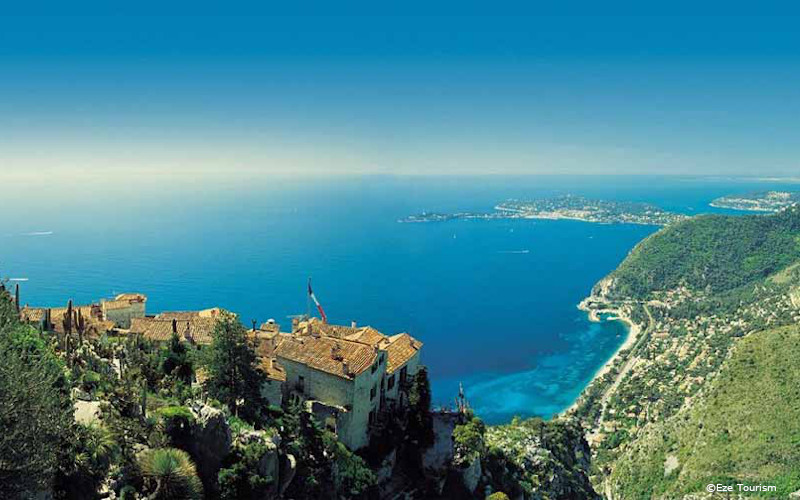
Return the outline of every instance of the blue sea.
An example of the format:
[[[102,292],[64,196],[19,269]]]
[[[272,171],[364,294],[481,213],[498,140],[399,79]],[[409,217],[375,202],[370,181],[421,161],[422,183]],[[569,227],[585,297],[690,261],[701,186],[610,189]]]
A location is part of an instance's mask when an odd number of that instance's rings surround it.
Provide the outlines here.
[[[583,388],[625,339],[626,327],[618,322],[591,323],[576,307],[595,282],[614,269],[637,242],[659,228],[649,226],[592,224],[574,221],[458,221],[418,224],[398,224],[399,217],[423,211],[489,210],[500,200],[572,193],[597,198],[648,202],[685,213],[712,212],[707,202],[724,194],[774,188],[797,188],[780,182],[718,178],[633,177],[392,177],[298,178],[220,175],[209,178],[173,175],[142,178],[132,174],[130,178],[86,176],[57,180],[37,176],[1,177],[5,201],[0,217],[0,276],[22,279],[22,301],[34,305],[63,305],[70,298],[83,303],[129,290],[148,294],[148,311],[224,307],[240,314],[244,324],[274,318],[288,330],[291,316],[307,311],[306,281],[309,276],[331,322],[369,324],[387,333],[406,331],[424,342],[423,359],[431,373],[435,404],[450,405],[462,383],[471,406],[489,423],[504,423],[516,415],[549,417],[571,405]]]

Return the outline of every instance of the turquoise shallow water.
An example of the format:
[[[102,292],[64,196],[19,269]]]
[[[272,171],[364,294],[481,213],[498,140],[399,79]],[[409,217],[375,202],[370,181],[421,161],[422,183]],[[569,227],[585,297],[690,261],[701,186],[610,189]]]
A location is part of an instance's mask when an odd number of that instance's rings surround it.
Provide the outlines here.
[[[3,179],[9,209],[0,213],[0,275],[29,278],[23,285],[23,301],[34,305],[63,304],[70,298],[84,302],[124,291],[140,291],[149,295],[149,311],[221,306],[240,313],[244,322],[273,318],[288,327],[289,315],[306,312],[305,279],[312,275],[315,289],[332,322],[370,324],[388,333],[407,331],[424,342],[423,361],[430,367],[436,403],[449,404],[462,382],[472,406],[490,423],[504,422],[515,416],[549,416],[569,406],[589,380],[625,339],[625,327],[618,322],[590,323],[576,307],[595,282],[617,266],[632,246],[657,228],[645,226],[591,224],[572,221],[458,221],[428,224],[397,224],[396,218],[421,211],[488,210],[499,200],[510,197],[550,196],[569,192],[594,197],[653,202],[667,208],[689,212],[702,210],[714,196],[753,189],[755,184],[732,180],[532,177],[524,178],[372,178],[307,181],[271,179],[135,179],[125,183],[83,179],[61,184]]]

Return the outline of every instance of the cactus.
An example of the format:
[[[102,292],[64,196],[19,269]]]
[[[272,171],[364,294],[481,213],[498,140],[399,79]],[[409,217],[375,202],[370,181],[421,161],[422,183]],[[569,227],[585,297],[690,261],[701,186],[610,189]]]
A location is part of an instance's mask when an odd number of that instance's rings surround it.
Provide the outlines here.
[[[50,331],[51,325],[51,310],[52,309],[48,308],[45,310],[44,317],[44,330],[46,331]]]
[[[143,377],[142,381],[141,400],[141,415],[144,420],[147,416],[147,408],[146,410],[147,402],[147,381]]]
[[[83,344],[84,336],[86,329],[86,325],[80,309],[77,310],[76,327],[79,336],[79,340],[80,344]]]
[[[19,283],[15,283],[15,305],[17,314],[21,313],[20,312],[20,288]]]

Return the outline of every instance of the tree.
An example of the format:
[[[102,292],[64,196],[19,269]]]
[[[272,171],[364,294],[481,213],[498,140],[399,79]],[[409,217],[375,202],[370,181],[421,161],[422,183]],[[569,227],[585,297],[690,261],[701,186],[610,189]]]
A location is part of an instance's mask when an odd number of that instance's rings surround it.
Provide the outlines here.
[[[226,460],[226,466],[219,471],[218,480],[221,500],[253,500],[267,498],[270,486],[276,478],[262,476],[259,472],[259,463],[269,449],[262,443],[256,442],[243,447],[236,447]]]
[[[142,476],[145,481],[145,488],[149,493],[148,498],[155,500],[192,500],[202,498],[203,494],[202,484],[197,474],[195,465],[185,451],[172,448],[147,449],[138,456],[138,463]]]
[[[192,360],[188,349],[185,343],[181,341],[178,334],[173,332],[169,344],[164,352],[161,364],[161,370],[165,375],[174,377],[185,384],[190,384],[194,373]]]
[[[409,401],[408,434],[410,440],[417,445],[420,450],[424,450],[432,445],[434,441],[433,423],[432,416],[430,412],[431,400],[431,389],[426,367],[421,366],[414,378],[409,395]]]
[[[78,499],[97,498],[99,486],[107,475],[113,460],[117,454],[117,446],[110,432],[103,427],[94,425],[86,426],[78,424],[73,427],[73,431],[63,446],[63,455],[55,482],[55,489],[59,498]]]
[[[63,365],[41,333],[27,325],[21,324],[8,293],[3,291],[0,295],[0,430],[0,498],[29,497],[50,487],[57,469],[61,439],[74,423],[73,410]]]
[[[213,340],[209,348],[206,363],[208,378],[205,383],[205,388],[209,395],[226,405],[233,414],[251,422],[255,422],[267,403],[261,395],[261,387],[265,380],[265,374],[259,368],[256,352],[248,340],[246,331],[235,315],[225,312],[216,323],[212,336]]]

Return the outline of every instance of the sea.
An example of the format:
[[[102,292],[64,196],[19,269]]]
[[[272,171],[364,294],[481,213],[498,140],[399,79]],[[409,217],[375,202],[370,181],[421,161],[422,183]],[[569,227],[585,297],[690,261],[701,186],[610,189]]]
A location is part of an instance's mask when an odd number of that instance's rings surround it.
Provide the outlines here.
[[[209,177],[182,174],[130,175],[0,176],[4,202],[0,217],[0,276],[19,280],[24,304],[58,307],[71,299],[83,304],[123,292],[142,292],[148,296],[147,312],[223,307],[239,314],[245,324],[273,319],[289,330],[292,316],[309,312],[306,288],[309,277],[331,323],[370,325],[388,334],[407,332],[423,342],[422,361],[429,369],[435,406],[452,406],[461,386],[473,410],[489,424],[502,424],[516,416],[549,418],[570,406],[596,373],[626,339],[627,327],[619,321],[590,322],[576,307],[596,282],[617,267],[636,243],[660,228],[642,225],[600,224],[563,220],[460,220],[430,223],[399,223],[398,218],[422,212],[490,211],[499,200],[574,194],[595,198],[646,202],[684,213],[727,212],[707,206],[716,196],[768,189],[799,189],[793,181],[712,177],[592,176],[535,176],[415,177],[389,176],[301,177],[219,173]]]

